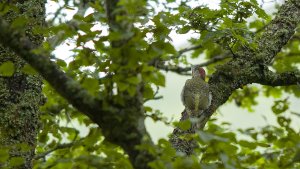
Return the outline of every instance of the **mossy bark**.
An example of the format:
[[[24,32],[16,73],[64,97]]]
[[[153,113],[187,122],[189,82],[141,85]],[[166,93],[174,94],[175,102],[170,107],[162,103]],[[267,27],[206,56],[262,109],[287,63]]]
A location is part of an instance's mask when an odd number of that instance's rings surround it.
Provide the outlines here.
[[[25,61],[19,57],[13,52],[6,48],[0,46],[0,64],[9,61],[14,62],[14,74],[8,77],[0,75],[0,150],[7,150],[9,157],[5,163],[0,163],[0,168],[17,168],[28,169],[33,167],[32,160],[35,154],[36,140],[39,129],[39,106],[43,104],[44,100],[42,93],[42,80],[40,76],[34,75],[28,75],[22,72],[22,68],[25,64]],[[32,30],[35,25],[42,26],[45,20],[45,7],[44,9],[45,1],[43,0],[34,0],[28,1],[20,0],[18,1],[14,1],[9,5],[14,5],[17,10],[11,10],[3,16],[8,22],[13,22],[16,18],[21,17],[27,18],[29,22],[25,26],[25,32],[33,44],[39,46],[43,40],[42,36],[33,34]]]

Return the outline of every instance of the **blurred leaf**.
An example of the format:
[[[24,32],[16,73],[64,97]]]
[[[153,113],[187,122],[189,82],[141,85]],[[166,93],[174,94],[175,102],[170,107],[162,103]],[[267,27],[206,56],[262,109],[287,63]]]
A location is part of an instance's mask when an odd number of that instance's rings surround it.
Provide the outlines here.
[[[22,69],[22,73],[23,72],[30,75],[37,75],[38,74],[29,64],[25,64]]]
[[[9,155],[9,150],[6,148],[1,148],[0,151],[0,163],[3,163],[7,161],[10,156]]]
[[[256,144],[245,140],[240,140],[239,143],[241,146],[246,147],[250,149],[255,149],[256,148]]]
[[[98,80],[93,78],[87,78],[89,77],[85,78],[84,79],[82,83],[82,86],[86,89],[93,95],[97,95],[97,94],[99,91],[99,82]]]
[[[156,85],[161,86],[165,86],[165,76],[160,72],[156,72],[152,74],[151,81]]]
[[[9,61],[5,62],[0,65],[0,75],[3,76],[12,76],[15,70],[15,67],[13,62]]]
[[[275,113],[277,115],[282,113],[286,111],[286,109],[287,111],[289,107],[289,103],[287,99],[283,99],[285,100],[280,100],[274,101],[274,106],[273,104],[272,109],[273,113]]]
[[[174,121],[173,125],[181,129],[182,130],[186,130],[190,129],[191,125],[191,121],[189,120],[183,120],[185,121],[175,122]]]
[[[27,18],[23,16],[19,16],[21,17],[17,17],[11,24],[11,28],[14,29],[21,29],[25,27],[25,24],[26,26],[29,22]]]
[[[24,162],[24,158],[20,157],[12,157],[12,159],[11,157],[9,163],[11,164],[8,164],[12,167],[16,167],[23,164]]]

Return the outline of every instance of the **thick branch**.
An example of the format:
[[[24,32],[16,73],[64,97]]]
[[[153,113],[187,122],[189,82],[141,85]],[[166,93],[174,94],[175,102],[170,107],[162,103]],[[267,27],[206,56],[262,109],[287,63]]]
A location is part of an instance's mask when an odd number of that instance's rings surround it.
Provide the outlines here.
[[[276,86],[284,86],[295,85],[299,85],[300,83],[300,73],[298,72],[286,72],[278,74],[273,72],[269,70],[265,70],[263,74],[264,75],[260,75],[255,82],[263,85],[267,85],[275,87]]]
[[[262,61],[267,64],[268,63],[270,63],[275,56],[290,39],[295,32],[295,30],[300,20],[300,10],[299,5],[300,7],[300,1],[298,0],[287,0],[281,7],[278,12],[275,18],[267,25],[265,30],[261,36],[259,37],[257,41],[258,45],[258,50],[255,52],[258,52],[256,59]]]

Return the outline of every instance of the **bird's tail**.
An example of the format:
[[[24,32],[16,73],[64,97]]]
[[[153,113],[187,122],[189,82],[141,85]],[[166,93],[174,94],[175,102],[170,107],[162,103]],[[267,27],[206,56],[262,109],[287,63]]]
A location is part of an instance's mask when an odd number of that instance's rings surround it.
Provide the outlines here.
[[[186,109],[187,115],[188,116],[184,118],[186,119],[190,119],[192,126],[195,126],[191,128],[199,128],[200,124],[200,121],[199,116],[203,111],[204,110],[199,110],[195,111],[197,110],[192,110]]]
[[[197,117],[204,111],[202,110],[188,110],[187,108],[187,112],[190,117]]]

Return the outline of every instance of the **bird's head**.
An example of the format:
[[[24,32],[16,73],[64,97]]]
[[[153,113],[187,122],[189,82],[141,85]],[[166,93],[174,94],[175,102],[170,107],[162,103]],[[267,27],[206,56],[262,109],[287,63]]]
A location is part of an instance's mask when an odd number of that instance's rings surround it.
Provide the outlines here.
[[[192,66],[192,75],[193,79],[195,77],[200,77],[204,80],[205,80],[206,74],[205,70],[201,67],[197,66]]]

